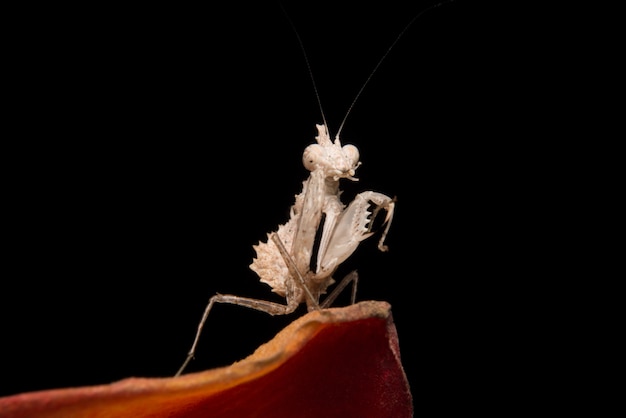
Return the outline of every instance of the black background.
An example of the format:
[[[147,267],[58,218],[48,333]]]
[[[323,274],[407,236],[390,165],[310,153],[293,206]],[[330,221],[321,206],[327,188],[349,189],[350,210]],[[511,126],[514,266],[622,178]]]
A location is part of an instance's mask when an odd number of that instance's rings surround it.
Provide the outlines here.
[[[1,395],[44,389],[107,383],[131,376],[170,376],[184,360],[206,302],[216,291],[279,301],[248,267],[254,255],[252,246],[287,219],[288,209],[308,174],[301,164],[301,152],[314,138],[321,116],[301,48],[280,5],[258,3],[202,9],[151,5],[144,8],[35,9],[20,15],[14,39],[28,46],[16,48],[14,87],[18,91],[11,114],[18,129],[11,144],[5,196],[7,240],[2,295]],[[516,318],[500,315],[524,288],[532,259],[545,257],[543,248],[525,246],[526,238],[533,235],[542,197],[528,198],[530,184],[542,165],[542,142],[532,139],[525,121],[542,117],[542,108],[517,103],[516,96],[533,97],[531,67],[512,52],[523,53],[514,38],[501,42],[516,11],[456,0],[426,12],[406,32],[372,78],[350,114],[341,135],[343,142],[357,144],[361,153],[360,182],[344,185],[344,203],[361,190],[375,190],[398,198],[396,217],[388,237],[389,253],[377,252],[374,239],[367,240],[339,270],[338,277],[356,268],[360,272],[359,299],[389,301],[399,334],[402,358],[415,397],[424,401],[471,382],[487,363],[515,344],[506,333]],[[285,3],[285,9],[301,36],[331,132],[335,132],[353,99],[385,51],[414,16],[436,2],[397,1],[347,7],[336,3]],[[212,312],[190,372],[226,365],[246,356],[301,313],[279,318],[223,304]]]

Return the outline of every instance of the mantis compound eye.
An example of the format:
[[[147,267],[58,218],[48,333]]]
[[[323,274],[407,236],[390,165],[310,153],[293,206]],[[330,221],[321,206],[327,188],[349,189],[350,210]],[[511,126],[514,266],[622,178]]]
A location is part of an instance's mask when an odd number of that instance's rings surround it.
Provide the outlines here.
[[[303,164],[307,170],[311,171],[315,170],[316,166],[322,158],[324,151],[319,144],[311,144],[305,148],[302,159],[303,159]]]
[[[359,152],[356,146],[348,144],[349,145],[344,145],[342,148],[343,152],[348,158],[352,164],[353,168],[354,167],[358,166],[359,160],[360,157]]]

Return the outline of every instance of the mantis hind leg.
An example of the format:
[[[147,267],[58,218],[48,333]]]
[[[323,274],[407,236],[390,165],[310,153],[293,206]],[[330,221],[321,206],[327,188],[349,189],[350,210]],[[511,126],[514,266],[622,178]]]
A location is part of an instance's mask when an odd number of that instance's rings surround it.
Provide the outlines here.
[[[356,300],[356,295],[358,279],[358,274],[356,269],[345,276],[327,297],[326,297],[319,307],[323,308],[329,308],[341,292],[348,284],[352,283],[351,304],[355,304]]]
[[[190,349],[184,362],[175,375],[176,377],[181,375],[191,360],[194,358],[196,349],[205,323],[212,308],[215,303],[224,303],[238,305],[267,313],[271,315],[285,315],[293,312],[299,304],[298,300],[287,297],[287,304],[285,305],[278,303],[233,295],[227,295],[217,294],[210,298],[209,302],[206,307],[198,327],[194,341]]]

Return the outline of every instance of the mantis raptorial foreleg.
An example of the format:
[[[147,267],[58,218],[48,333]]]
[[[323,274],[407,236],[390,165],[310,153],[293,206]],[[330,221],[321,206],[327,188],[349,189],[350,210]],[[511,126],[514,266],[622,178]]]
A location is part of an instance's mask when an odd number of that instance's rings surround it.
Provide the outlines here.
[[[372,219],[376,218],[381,209],[385,209],[387,214],[384,222],[386,226],[379,239],[378,245],[378,249],[384,252],[388,251],[388,247],[384,243],[386,238],[393,218],[395,203],[395,198],[390,199],[389,197],[383,194],[371,191],[367,191],[357,195],[361,200],[373,202],[376,206],[371,217]],[[368,231],[371,232],[372,226],[372,222],[368,227]]]

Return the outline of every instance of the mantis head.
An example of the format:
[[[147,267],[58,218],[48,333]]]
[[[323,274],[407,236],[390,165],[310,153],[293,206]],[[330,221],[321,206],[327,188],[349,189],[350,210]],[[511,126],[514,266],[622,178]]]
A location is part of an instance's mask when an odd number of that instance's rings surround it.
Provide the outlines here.
[[[317,144],[312,144],[307,147],[303,154],[303,164],[309,171],[322,170],[326,178],[332,178],[335,182],[342,178],[346,178],[355,181],[359,180],[354,177],[356,170],[361,163],[359,160],[359,152],[356,146],[350,144],[342,146],[337,135],[335,142],[331,141],[326,125],[316,125],[318,131]]]

